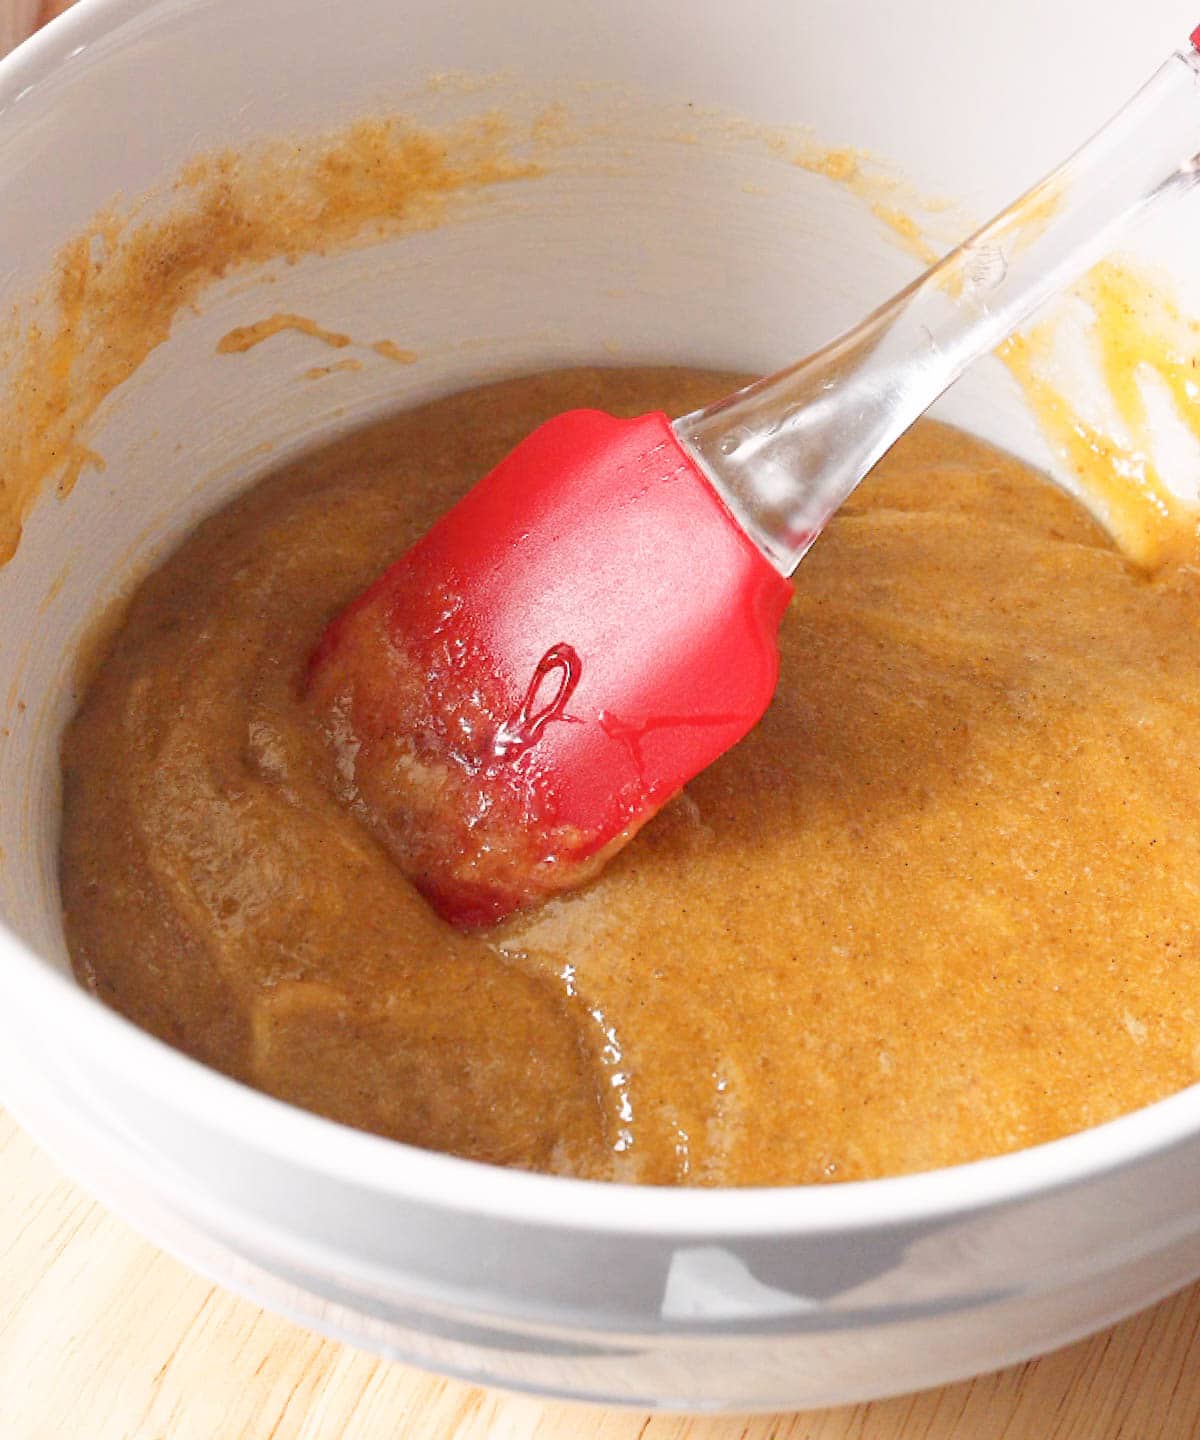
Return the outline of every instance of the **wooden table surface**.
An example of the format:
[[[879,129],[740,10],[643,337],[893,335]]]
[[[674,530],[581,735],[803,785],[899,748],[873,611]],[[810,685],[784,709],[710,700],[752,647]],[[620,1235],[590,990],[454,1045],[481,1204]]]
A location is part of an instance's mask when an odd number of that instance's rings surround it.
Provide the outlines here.
[[[146,1243],[57,1173],[51,1161],[0,1111],[0,1440],[425,1440],[783,1440],[1196,1440],[1200,1435],[1200,1287],[1195,1287],[1110,1331],[1038,1361],[945,1389],[869,1405],[805,1414],[702,1419],[543,1403],[436,1378],[324,1340],[213,1286]]]

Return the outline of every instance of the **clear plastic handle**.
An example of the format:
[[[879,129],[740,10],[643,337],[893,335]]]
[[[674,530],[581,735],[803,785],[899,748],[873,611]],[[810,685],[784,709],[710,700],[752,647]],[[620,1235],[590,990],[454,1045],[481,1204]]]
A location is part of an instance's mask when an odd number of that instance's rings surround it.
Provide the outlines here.
[[[1193,47],[1173,55],[1115,117],[1068,161],[855,328],[804,361],[675,422],[675,431],[769,560],[785,575],[793,571],[829,519],[876,461],[975,359],[993,350],[1044,301],[1072,283],[1111,248],[1117,232],[1154,201],[1192,185],[1200,172],[1200,56]]]

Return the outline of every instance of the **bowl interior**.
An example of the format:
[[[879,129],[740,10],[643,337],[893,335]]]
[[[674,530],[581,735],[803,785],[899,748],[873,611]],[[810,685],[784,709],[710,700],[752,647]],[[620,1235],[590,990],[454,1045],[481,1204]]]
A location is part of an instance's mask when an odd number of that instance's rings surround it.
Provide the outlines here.
[[[0,301],[5,311],[44,288],[56,254],[102,210],[154,195],[142,215],[179,203],[169,186],[195,154],[285,136],[303,147],[367,114],[398,113],[435,134],[479,117],[500,117],[502,153],[537,172],[468,194],[438,221],[378,240],[235,267],[174,315],[169,336],[102,404],[80,436],[104,467],[87,466],[65,500],[46,492],[32,511],[16,558],[0,571],[0,710],[0,915],[51,966],[68,971],[57,897],[58,737],[74,703],[79,646],[109,606],[201,517],[281,458],[386,411],[483,378],[561,364],[668,361],[768,370],[810,351],[912,277],[921,266],[879,212],[916,210],[947,239],[1034,178],[1106,114],[1176,41],[1169,7],[1156,4],[1127,44],[1094,33],[1070,40],[1079,64],[1063,69],[1067,25],[1026,0],[1011,7],[929,5],[922,24],[896,37],[837,13],[754,0],[735,15],[620,3],[581,11],[531,0],[522,26],[482,3],[466,24],[460,8],[359,0],[352,13],[312,0],[233,6],[210,0],[89,0],[0,67]],[[1050,469],[1055,463],[1006,371],[987,360],[941,402],[937,412]],[[350,336],[363,368],[308,378],[331,355],[311,336],[287,331],[243,354],[217,353],[226,332],[286,311]],[[858,191],[811,164],[826,145],[865,147],[959,207],[922,210],[916,192],[887,178]],[[1143,234],[1140,248],[1168,269],[1185,298],[1200,282],[1184,262],[1200,231],[1200,206],[1189,200]],[[384,338],[418,355],[400,366],[370,349]],[[1062,26],[1035,55],[1021,41],[1035,15],[1040,32]],[[1014,114],[1010,96],[1019,74],[1040,102]],[[993,31],[989,67],[973,64],[980,27]]]

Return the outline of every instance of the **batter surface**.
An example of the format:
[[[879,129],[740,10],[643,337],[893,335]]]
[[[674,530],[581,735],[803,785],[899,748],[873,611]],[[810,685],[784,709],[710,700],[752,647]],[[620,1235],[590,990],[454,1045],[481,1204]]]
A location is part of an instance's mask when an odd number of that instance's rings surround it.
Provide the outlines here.
[[[328,620],[539,421],[574,406],[683,413],[732,388],[738,377],[672,370],[578,371],[493,385],[402,415],[289,466],[204,523],[139,589],[64,741],[63,885],[68,936],[78,975],[106,1001],[170,1043],[263,1090],[365,1129],[497,1163],[659,1184],[774,1184],[872,1177],[955,1163],[1051,1139],[1155,1100],[1200,1076],[1200,575],[1187,565],[1142,577],[1075,505],[1021,464],[952,430],[924,422],[877,468],[804,562],[782,632],[782,684],[762,724],[667,807],[592,885],[491,931],[465,938],[440,921],[330,791],[330,752],[297,698],[302,667]]]

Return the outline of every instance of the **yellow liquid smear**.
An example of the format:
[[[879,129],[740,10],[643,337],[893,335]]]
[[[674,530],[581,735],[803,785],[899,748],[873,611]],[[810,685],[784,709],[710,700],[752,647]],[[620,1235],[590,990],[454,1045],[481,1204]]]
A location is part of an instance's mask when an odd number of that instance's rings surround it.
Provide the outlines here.
[[[849,147],[828,148],[802,152],[795,157],[793,162],[797,167],[833,180],[838,183],[852,185],[862,178],[862,162],[866,159],[865,152]]]
[[[1061,319],[1057,316],[1006,342],[997,353],[1020,384],[1028,404],[1047,439],[1122,550],[1141,567],[1152,570],[1172,561],[1195,561],[1200,514],[1196,499],[1175,495],[1155,461],[1155,436],[1146,400],[1146,383],[1155,382],[1166,390],[1180,424],[1200,443],[1200,323],[1182,315],[1175,300],[1149,276],[1110,260],[1096,267],[1076,291],[1092,311],[1087,333],[1102,384],[1118,424],[1114,427],[1086,420],[1052,374],[1051,359]]]
[[[922,235],[919,225],[911,216],[892,206],[877,202],[871,205],[871,212],[879,221],[888,227],[907,250],[926,266],[932,266],[940,257],[938,252]]]
[[[1025,401],[1056,455],[1072,474],[1076,491],[1131,560],[1150,571],[1170,562],[1195,562],[1200,554],[1200,502],[1174,494],[1156,463],[1154,426],[1146,403],[1146,382],[1157,383],[1169,397],[1181,427],[1200,443],[1200,323],[1184,315],[1164,285],[1125,264],[1109,260],[1097,266],[1073,292],[1091,309],[1088,334],[1098,378],[1116,424],[1089,421],[1054,373],[1053,358],[1065,316],[1060,312],[1006,342],[996,352],[1022,389]],[[935,212],[938,204],[922,199],[910,210],[911,197],[898,195],[899,182],[873,170],[871,158],[859,149],[805,149],[791,159],[795,165],[839,184],[865,204],[903,248],[925,265],[935,264],[943,250],[914,211]],[[1052,177],[1034,188],[995,233],[1017,252],[1041,235],[1064,199],[1061,183]]]
[[[945,211],[949,205],[945,200],[917,195],[906,182],[892,174],[867,152],[851,147],[824,148],[809,145],[792,155],[791,160],[796,167],[833,181],[861,201],[907,252],[927,267],[935,263],[949,246],[925,232],[930,217]]]

